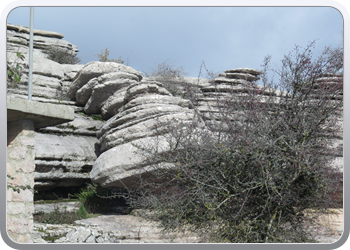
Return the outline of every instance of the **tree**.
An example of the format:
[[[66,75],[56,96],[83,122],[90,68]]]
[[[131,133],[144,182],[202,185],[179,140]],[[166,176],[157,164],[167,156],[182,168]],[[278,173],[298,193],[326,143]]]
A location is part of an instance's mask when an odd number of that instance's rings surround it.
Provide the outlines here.
[[[168,141],[169,151],[160,150],[156,141],[144,147],[140,153],[146,155],[150,162],[162,162],[153,165],[148,174],[140,179],[139,197],[133,206],[154,211],[146,214],[148,218],[159,221],[165,230],[188,230],[200,233],[205,241],[224,242],[302,242],[309,241],[311,236],[308,227],[316,225],[316,213],[325,212],[327,208],[336,206],[333,194],[341,194],[341,172],[332,165],[331,140],[339,131],[340,127],[336,115],[341,113],[342,105],[342,84],[343,52],[341,48],[334,49],[326,48],[320,56],[314,59],[311,52],[315,43],[311,43],[304,49],[298,46],[282,60],[282,69],[272,71],[278,75],[278,81],[268,78],[270,57],[266,58],[263,65],[262,86],[255,83],[249,83],[237,91],[237,85],[229,88],[217,98],[209,119],[199,112],[195,115],[200,118],[188,124],[171,121],[156,126],[155,128],[167,126],[171,132],[166,134],[160,132],[156,140],[164,140]]]
[[[101,54],[97,54],[96,57],[98,57],[100,62],[114,62],[122,64],[124,64],[124,61],[121,56],[117,59],[109,59],[108,57],[110,52],[107,47],[104,51],[102,49]]]

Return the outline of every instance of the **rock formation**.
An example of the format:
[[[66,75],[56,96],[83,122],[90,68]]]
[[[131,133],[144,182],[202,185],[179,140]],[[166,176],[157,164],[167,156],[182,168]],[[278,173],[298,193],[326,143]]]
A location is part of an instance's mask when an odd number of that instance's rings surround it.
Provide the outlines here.
[[[218,120],[216,115],[221,105],[219,100],[228,95],[235,94],[244,96],[245,93],[253,88],[261,91],[261,100],[265,102],[275,102],[281,93],[275,90],[265,89],[253,83],[258,79],[261,72],[251,69],[235,69],[233,70],[227,70],[211,83],[202,83],[199,88],[200,92],[195,101],[195,105],[187,100],[180,97],[173,97],[164,89],[160,83],[146,79],[140,82],[137,82],[111,96],[119,100],[119,108],[114,116],[110,118],[98,132],[97,135],[101,149],[101,154],[97,159],[90,174],[91,180],[98,183],[105,187],[125,187],[132,188],[138,181],[137,176],[146,172],[150,163],[139,152],[138,145],[145,145],[152,142],[157,131],[163,129],[165,134],[167,129],[158,127],[156,132],[155,126],[161,124],[162,121],[169,121],[175,117],[175,122],[184,121],[190,121],[194,116],[194,109],[203,114],[204,120],[207,124],[215,124]],[[342,152],[341,131],[338,140],[334,146],[338,147],[337,154],[337,164],[342,161]],[[166,150],[167,146],[167,141],[157,138],[159,146]],[[333,140],[329,143],[334,143]]]
[[[128,66],[113,62],[91,62],[85,65],[74,65],[60,64],[48,59],[47,49],[57,45],[68,54],[75,55],[78,50],[75,46],[63,40],[63,35],[54,32],[34,31],[34,88],[33,95],[35,100],[58,103],[73,106],[76,112],[76,120],[59,126],[43,128],[36,134],[36,189],[41,190],[49,190],[56,187],[78,187],[87,181],[91,180],[100,184],[104,187],[132,187],[137,174],[146,172],[150,164],[142,155],[137,153],[139,146],[145,146],[153,140],[158,139],[155,134],[160,131],[166,133],[169,128],[165,126],[159,127],[155,131],[155,126],[167,121],[178,122],[189,122],[194,118],[195,110],[203,114],[204,120],[207,124],[216,122],[216,115],[221,104],[217,100],[225,96],[230,92],[242,95],[252,87],[259,88],[254,82],[259,79],[260,71],[246,68],[227,70],[211,82],[205,79],[196,79],[184,78],[188,86],[196,89],[196,98],[193,102],[178,96],[173,96],[164,86],[161,82],[154,78],[144,78],[140,72]],[[20,26],[8,25],[8,60],[15,60],[15,54],[18,50],[25,55],[27,60],[28,29]],[[8,93],[14,95],[25,97],[26,93],[27,71],[27,62],[22,63],[24,70],[22,79],[16,88],[9,87]],[[340,131],[337,143],[337,162],[342,163],[342,133]],[[167,147],[167,141],[157,141],[162,144],[164,151]],[[262,95],[271,96],[273,91],[266,91]],[[186,86],[179,87],[186,95]],[[103,118],[95,121],[96,117]]]
[[[100,128],[96,135],[99,141],[100,150],[101,154],[96,161],[90,175],[93,181],[99,183],[104,187],[113,186],[132,186],[133,178],[136,173],[147,167],[147,165],[142,157],[134,154],[137,150],[136,144],[140,143],[143,144],[148,142],[150,137],[154,136],[156,132],[153,127],[160,121],[175,119],[178,120],[191,120],[193,116],[193,112],[190,101],[177,97],[172,96],[159,82],[151,80],[142,80],[142,75],[138,72],[130,67],[120,64],[112,62],[104,63],[98,62],[94,62],[86,65],[77,75],[68,92],[68,96],[84,107],[85,113],[102,114],[102,118],[109,118],[107,122]]]
[[[225,71],[211,82],[207,79],[185,78],[185,85],[178,86],[186,97],[186,88],[195,89],[195,97],[192,102],[179,96],[173,96],[157,78],[144,78],[140,72],[128,66],[113,62],[91,62],[85,65],[75,64],[62,64],[51,60],[48,51],[53,48],[74,57],[78,51],[76,46],[62,39],[64,35],[54,32],[34,30],[33,100],[46,103],[52,103],[71,106],[75,111],[75,119],[67,123],[38,130],[35,135],[35,188],[38,192],[34,199],[50,199],[67,196],[68,193],[75,193],[88,182],[92,181],[98,183],[103,187],[130,188],[137,187],[139,175],[147,174],[153,164],[160,161],[156,159],[148,159],[140,152],[139,147],[146,147],[151,143],[157,143],[159,150],[166,151],[169,147],[166,136],[170,128],[167,123],[186,123],[198,118],[196,111],[202,114],[201,124],[215,124],[218,120],[216,115],[220,107],[219,99],[226,96],[228,92],[244,95],[259,77],[262,72],[252,69],[242,68]],[[134,216],[102,216],[77,222],[78,226],[58,226],[35,224],[37,237],[34,242],[45,243],[41,236],[60,236],[55,243],[98,243],[185,242],[200,242],[196,236],[182,237],[175,235],[162,235],[153,223],[147,223]],[[21,80],[18,84],[8,84],[8,94],[21,98],[27,98],[29,28],[7,24],[7,62],[22,65]],[[335,158],[334,165],[343,168],[343,139],[342,130],[327,135],[335,149]],[[336,76],[325,76],[317,81],[321,83],[334,84],[343,80]],[[343,109],[334,114],[339,124],[343,124],[342,115]],[[17,51],[24,55],[25,61],[17,60]],[[271,96],[274,91],[264,91],[262,95]],[[313,95],[317,99],[317,87]],[[335,100],[343,98],[341,94]],[[157,136],[160,131],[163,136]]]
[[[33,73],[33,100],[46,103],[53,103],[63,105],[67,105],[73,107],[76,113],[76,119],[71,122],[52,127],[47,127],[36,131],[35,140],[35,189],[40,192],[35,195],[35,199],[43,198],[44,191],[54,192],[59,196],[63,195],[65,187],[69,192],[69,189],[76,187],[77,191],[86,181],[90,181],[89,173],[95,160],[97,159],[98,149],[95,145],[97,141],[96,132],[104,123],[102,119],[97,120],[92,116],[88,116],[84,113],[82,107],[77,106],[75,101],[70,101],[66,94],[75,76],[83,67],[83,65],[75,64],[61,64],[49,59],[48,51],[51,49],[56,49],[68,55],[75,56],[78,51],[77,47],[62,39],[63,35],[54,32],[34,30]],[[22,69],[21,74],[21,82],[14,84],[8,84],[8,94],[20,98],[27,98],[28,93],[29,29],[22,26],[16,26],[7,24],[7,59],[9,63],[21,65]],[[24,55],[24,60],[19,60],[16,55],[17,51]]]
[[[77,54],[78,50],[76,46],[62,39],[64,35],[54,32],[34,30],[33,43],[33,96],[56,100],[68,100],[65,93],[72,80],[75,75],[82,67],[82,65],[63,65],[49,59],[48,52],[52,49],[58,49],[63,53],[73,56]],[[28,83],[29,33],[29,28],[7,24],[7,60],[13,62],[22,66],[21,82],[14,87],[9,86],[8,92],[16,94],[27,95],[28,91],[27,83]],[[15,54],[18,52],[24,55],[25,59],[24,61],[19,60]]]

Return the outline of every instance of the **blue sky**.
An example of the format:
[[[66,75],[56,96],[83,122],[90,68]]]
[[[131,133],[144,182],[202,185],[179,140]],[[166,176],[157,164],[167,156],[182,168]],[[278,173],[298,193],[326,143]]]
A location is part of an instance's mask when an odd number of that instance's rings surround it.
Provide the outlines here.
[[[214,72],[222,72],[228,69],[241,68],[250,68],[259,69],[265,56],[272,55],[272,61],[278,66],[281,59],[296,45],[305,46],[312,40],[319,39],[316,44],[316,51],[321,51],[326,46],[336,47],[343,45],[343,20],[340,12],[332,7],[34,7],[34,28],[62,33],[65,39],[78,47],[79,51],[78,56],[83,64],[98,60],[95,55],[101,52],[104,48],[108,47],[110,51],[110,58],[118,59],[120,55],[132,67],[142,72],[146,72],[167,60],[176,67],[182,66],[189,76],[198,76],[199,69],[201,62],[205,61],[207,68]],[[29,26],[29,7],[19,7],[10,12],[7,22],[11,24]]]

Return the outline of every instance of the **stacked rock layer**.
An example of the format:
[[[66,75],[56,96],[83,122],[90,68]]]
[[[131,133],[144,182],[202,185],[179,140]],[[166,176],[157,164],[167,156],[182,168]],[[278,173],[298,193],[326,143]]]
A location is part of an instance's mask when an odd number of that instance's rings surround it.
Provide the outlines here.
[[[44,197],[51,199],[58,197],[51,196],[53,192],[60,197],[67,192],[78,191],[80,187],[90,180],[89,174],[93,164],[97,157],[98,153],[96,131],[102,127],[104,121],[100,119],[96,120],[95,116],[87,116],[82,108],[72,101],[67,96],[67,92],[74,79],[75,75],[82,69],[84,65],[74,64],[61,64],[49,59],[48,52],[51,48],[75,57],[78,51],[76,46],[62,39],[63,35],[55,32],[34,30],[33,71],[33,95],[32,100],[47,103],[51,103],[73,107],[75,111],[75,120],[58,126],[42,128],[35,133],[35,171],[34,175],[35,181],[34,189],[40,192],[35,194],[35,199],[40,199]],[[29,28],[7,24],[7,61],[11,66],[20,65],[22,69],[20,73],[21,77],[20,83],[7,83],[7,94],[19,98],[28,99],[29,37]],[[20,60],[17,56],[17,51],[24,56],[24,60]],[[46,196],[50,193],[50,197]]]

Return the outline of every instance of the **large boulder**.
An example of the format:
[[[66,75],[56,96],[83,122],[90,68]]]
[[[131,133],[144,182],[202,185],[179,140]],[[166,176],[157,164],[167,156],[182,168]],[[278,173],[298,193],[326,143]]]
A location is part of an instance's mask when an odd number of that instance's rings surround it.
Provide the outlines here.
[[[96,84],[103,84],[103,82],[109,77],[101,78],[92,83],[87,83],[92,79],[112,72],[117,73],[123,73],[132,75],[126,78],[133,80],[136,79],[139,81],[142,79],[142,74],[134,69],[128,66],[119,63],[113,62],[91,62],[86,64],[76,76],[67,94],[69,98],[73,100],[77,100],[77,91],[79,99],[79,90],[84,87],[85,84],[88,84],[88,88]],[[121,74],[119,78],[122,78]]]
[[[191,102],[182,98],[173,96],[163,87],[161,83],[154,81],[143,81],[129,86],[125,92],[123,106],[118,109],[118,113],[108,120],[101,129],[97,132],[101,153],[94,165],[90,174],[91,180],[98,183],[105,187],[112,187],[133,188],[137,187],[138,180],[138,176],[148,172],[154,162],[149,162],[147,158],[141,152],[139,147],[146,147],[151,143],[157,143],[158,147],[165,151],[169,149],[169,146],[165,136],[159,138],[158,133],[165,133],[169,132],[169,123],[191,122],[194,117],[194,113]]]

